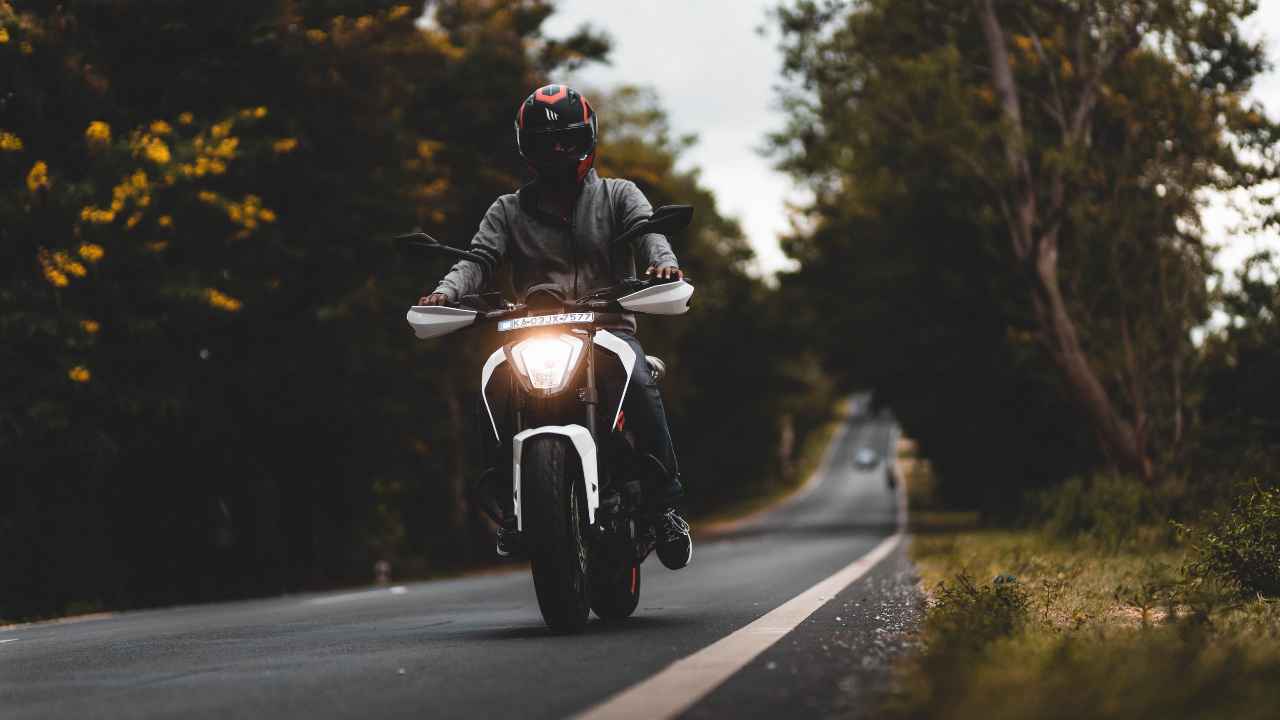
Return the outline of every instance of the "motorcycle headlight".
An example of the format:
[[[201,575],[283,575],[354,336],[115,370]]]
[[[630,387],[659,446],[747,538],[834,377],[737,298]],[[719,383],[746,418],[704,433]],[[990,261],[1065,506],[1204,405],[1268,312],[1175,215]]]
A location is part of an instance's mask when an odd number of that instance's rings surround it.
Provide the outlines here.
[[[510,352],[515,367],[533,389],[543,391],[548,395],[561,390],[571,377],[584,348],[584,340],[567,333],[557,335],[532,337],[521,341],[511,347]]]

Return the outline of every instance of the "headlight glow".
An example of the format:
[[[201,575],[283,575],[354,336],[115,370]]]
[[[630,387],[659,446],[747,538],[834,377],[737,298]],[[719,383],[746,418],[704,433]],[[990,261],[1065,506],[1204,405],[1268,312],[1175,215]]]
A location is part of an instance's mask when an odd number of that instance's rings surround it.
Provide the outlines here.
[[[510,350],[517,371],[526,378],[532,388],[550,393],[560,389],[567,381],[583,349],[584,343],[580,338],[566,333],[561,335],[532,337],[516,343]]]

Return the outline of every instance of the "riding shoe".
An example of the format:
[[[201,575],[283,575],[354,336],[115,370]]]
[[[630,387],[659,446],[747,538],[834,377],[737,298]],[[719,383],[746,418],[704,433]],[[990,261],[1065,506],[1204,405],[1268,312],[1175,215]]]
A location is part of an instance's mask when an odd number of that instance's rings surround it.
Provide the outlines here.
[[[518,530],[499,527],[496,533],[496,552],[499,557],[506,558],[517,556],[523,553],[523,547],[521,534]]]
[[[669,508],[655,519],[655,531],[657,539],[656,552],[663,565],[671,570],[678,570],[687,566],[692,558],[693,548],[690,527],[674,508]]]

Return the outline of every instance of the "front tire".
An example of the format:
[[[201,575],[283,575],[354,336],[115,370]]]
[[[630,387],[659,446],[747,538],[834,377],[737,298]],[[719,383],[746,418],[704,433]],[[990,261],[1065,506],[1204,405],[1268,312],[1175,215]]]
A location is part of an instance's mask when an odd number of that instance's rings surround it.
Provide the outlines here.
[[[568,446],[568,440],[559,436],[535,436],[523,447],[521,473],[521,510],[539,608],[547,625],[557,632],[578,633],[586,626],[589,609],[587,558],[578,488],[581,470],[577,455]]]

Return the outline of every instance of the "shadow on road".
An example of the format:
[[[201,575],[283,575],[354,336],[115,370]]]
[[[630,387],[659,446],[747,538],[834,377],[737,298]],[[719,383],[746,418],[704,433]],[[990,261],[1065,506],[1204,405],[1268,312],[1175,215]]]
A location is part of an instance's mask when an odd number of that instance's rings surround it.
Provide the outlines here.
[[[499,641],[508,640],[539,639],[563,637],[570,641],[577,637],[597,635],[614,635],[629,633],[664,632],[679,628],[705,624],[705,618],[701,619],[669,615],[657,616],[639,615],[620,621],[604,621],[594,617],[580,635],[559,635],[540,623],[527,625],[496,628],[489,628],[457,633],[455,637],[478,641],[493,640]]]

